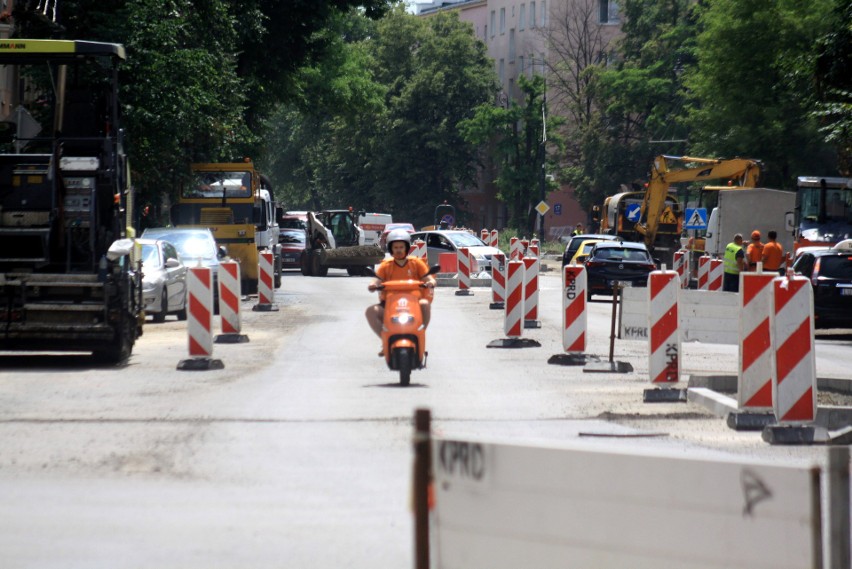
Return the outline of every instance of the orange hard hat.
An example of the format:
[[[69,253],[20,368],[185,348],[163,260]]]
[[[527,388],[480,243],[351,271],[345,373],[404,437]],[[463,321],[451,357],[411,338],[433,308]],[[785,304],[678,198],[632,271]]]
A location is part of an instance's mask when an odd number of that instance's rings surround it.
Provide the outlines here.
[[[761,238],[761,234],[760,231],[756,230],[754,230],[751,235],[751,238],[754,239],[759,239]]]

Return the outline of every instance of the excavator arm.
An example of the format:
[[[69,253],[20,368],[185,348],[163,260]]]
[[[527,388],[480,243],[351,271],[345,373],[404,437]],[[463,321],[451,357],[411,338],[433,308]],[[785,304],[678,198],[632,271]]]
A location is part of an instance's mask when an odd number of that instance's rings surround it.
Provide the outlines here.
[[[669,187],[672,183],[694,181],[726,179],[733,181],[736,186],[745,188],[756,187],[762,168],[760,161],[739,158],[729,159],[711,159],[682,156],[661,155],[654,159],[650,180],[642,202],[639,221],[635,226],[636,231],[643,235],[645,244],[650,248],[653,246],[664,209]],[[669,165],[673,162],[700,164],[697,166],[670,171]]]

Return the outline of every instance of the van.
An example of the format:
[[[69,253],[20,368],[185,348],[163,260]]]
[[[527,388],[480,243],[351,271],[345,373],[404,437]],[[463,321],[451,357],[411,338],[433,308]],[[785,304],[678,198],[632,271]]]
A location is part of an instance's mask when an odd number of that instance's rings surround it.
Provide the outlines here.
[[[378,245],[382,233],[386,224],[393,223],[392,215],[387,213],[370,213],[360,212],[358,216],[358,225],[363,230],[364,236],[364,245]]]

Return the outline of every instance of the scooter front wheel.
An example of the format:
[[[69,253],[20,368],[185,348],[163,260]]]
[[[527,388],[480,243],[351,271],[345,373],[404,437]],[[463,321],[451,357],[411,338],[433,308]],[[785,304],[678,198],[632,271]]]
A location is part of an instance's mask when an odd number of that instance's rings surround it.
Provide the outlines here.
[[[399,348],[396,354],[400,380],[400,384],[404,386],[409,385],[412,368],[415,355],[413,348]]]

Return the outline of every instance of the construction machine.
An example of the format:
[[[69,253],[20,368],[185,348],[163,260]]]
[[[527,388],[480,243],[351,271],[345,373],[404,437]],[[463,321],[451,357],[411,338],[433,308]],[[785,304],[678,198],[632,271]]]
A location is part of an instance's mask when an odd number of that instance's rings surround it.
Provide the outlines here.
[[[258,261],[260,252],[273,252],[274,288],[280,288],[282,270],[281,247],[278,241],[279,231],[271,187],[268,178],[255,169],[251,159],[247,158],[243,162],[223,163],[199,163],[191,165],[191,180],[182,187],[178,202],[172,206],[170,214],[172,224],[179,227],[205,227],[211,230],[218,245],[226,250],[228,256],[240,263],[241,289],[243,293],[252,294],[257,292],[259,272]]]
[[[0,350],[90,352],[101,361],[117,363],[128,358],[144,323],[140,263],[134,261],[133,230],[131,226],[133,203],[120,114],[118,69],[126,54],[123,45],[84,41],[5,39],[0,42],[0,61],[9,85],[22,87],[4,93],[13,110],[0,124],[0,326]]]
[[[795,211],[789,214],[796,249],[803,246],[832,246],[844,240],[852,238],[852,178],[805,176],[799,176],[797,180],[797,190]]]
[[[601,223],[601,231],[618,235],[628,240],[643,241],[657,258],[662,259],[671,266],[671,257],[680,246],[683,223],[683,211],[677,197],[669,193],[670,185],[681,182],[695,182],[728,179],[731,184],[725,188],[752,188],[756,186],[762,169],[761,163],[756,160],[739,158],[727,159],[714,159],[679,156],[662,155],[654,158],[649,181],[644,191],[624,192],[608,197],[604,202]],[[676,162],[698,165],[677,169],[670,169],[671,164]]]
[[[327,210],[316,212],[307,212],[306,245],[300,261],[301,271],[304,276],[326,276],[329,268],[345,268],[350,276],[369,275],[367,268],[380,262],[385,258],[384,251],[377,245],[365,245],[364,231],[355,223],[356,216],[352,209]]]

